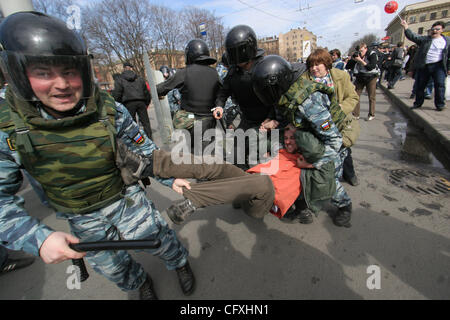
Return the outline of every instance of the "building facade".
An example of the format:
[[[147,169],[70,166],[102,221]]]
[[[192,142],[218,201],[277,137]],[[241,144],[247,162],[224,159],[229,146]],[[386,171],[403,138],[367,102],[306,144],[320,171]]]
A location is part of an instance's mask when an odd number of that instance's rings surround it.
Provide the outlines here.
[[[446,0],[429,0],[405,6],[399,14],[408,24],[410,29],[415,33],[421,35],[427,35],[433,23],[437,21],[442,21],[447,24],[446,31],[450,28],[449,21],[450,1]],[[391,44],[396,44],[401,41],[405,43],[408,47],[414,43],[407,39],[406,39],[403,28],[397,15],[395,18],[390,22],[385,30]]]
[[[277,36],[272,36],[274,37],[269,37],[263,38],[258,40],[258,47],[264,49],[267,56],[268,55],[279,55],[279,40]]]
[[[296,29],[292,29],[288,32],[283,34],[279,34],[279,55],[280,55],[290,62],[296,62],[301,60],[305,61],[311,52],[317,48],[317,37],[313,33],[309,31],[305,28],[298,28]]]

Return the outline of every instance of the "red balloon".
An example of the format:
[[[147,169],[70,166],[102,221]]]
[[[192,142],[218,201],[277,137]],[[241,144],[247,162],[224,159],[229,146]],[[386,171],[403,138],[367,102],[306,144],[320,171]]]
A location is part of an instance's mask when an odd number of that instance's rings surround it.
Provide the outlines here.
[[[391,1],[387,2],[384,8],[385,12],[389,14],[391,14],[397,11],[398,7],[398,3],[395,1]]]

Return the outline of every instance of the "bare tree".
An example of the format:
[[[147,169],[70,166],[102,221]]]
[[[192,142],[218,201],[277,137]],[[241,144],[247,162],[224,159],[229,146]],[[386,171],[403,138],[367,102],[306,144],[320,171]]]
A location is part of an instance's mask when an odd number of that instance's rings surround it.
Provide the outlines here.
[[[153,45],[151,34],[152,27],[151,22],[152,8],[147,1],[131,0],[104,0],[88,5],[84,10],[83,32],[89,44],[89,48],[95,55],[99,57],[99,61],[106,63],[112,73],[116,73],[118,62],[130,61],[135,67],[136,72],[143,76],[145,75],[145,69],[143,59],[144,52],[149,50]]]
[[[179,12],[164,6],[158,5],[154,5],[152,8],[152,13],[150,17],[152,28],[152,35],[156,42],[156,52],[164,54],[170,67],[173,67],[175,63],[175,59],[179,50],[184,50],[183,33],[183,26],[181,22],[181,17]]]
[[[223,51],[223,46],[226,33],[221,18],[216,17],[213,13],[207,10],[188,6],[182,12],[184,18],[185,42],[195,38],[202,39],[206,41],[210,50],[210,54],[218,60]],[[204,23],[206,28],[206,36],[201,36],[200,24]]]
[[[70,6],[74,5],[74,0],[62,0],[58,1],[52,0],[32,0],[32,3],[35,10],[58,18],[65,21],[69,14],[67,10]]]

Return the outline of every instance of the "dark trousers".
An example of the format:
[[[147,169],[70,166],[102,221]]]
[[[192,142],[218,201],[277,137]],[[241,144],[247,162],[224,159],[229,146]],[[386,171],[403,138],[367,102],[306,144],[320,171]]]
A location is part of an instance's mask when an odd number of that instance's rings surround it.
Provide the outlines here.
[[[136,113],[138,114],[140,122],[141,122],[145,132],[148,138],[152,139],[152,131],[151,129],[149,117],[147,111],[147,106],[144,101],[133,101],[125,103],[124,104],[125,106],[134,120],[136,122],[137,122],[136,117]]]
[[[348,153],[343,163],[343,178],[346,180],[348,180],[355,176],[355,172],[353,163],[352,154],[351,148],[348,148]]]
[[[173,163],[170,152],[156,149],[153,153],[153,171],[155,175],[164,178],[168,178],[172,177],[189,179],[193,178],[202,180],[207,179],[212,181],[197,183],[191,183],[191,190],[183,188],[183,196],[191,201],[198,208],[225,203],[242,202],[242,206],[245,212],[249,215],[256,218],[261,218],[269,212],[274,202],[275,192],[272,181],[268,175],[250,174],[231,164],[195,164],[192,157],[190,163],[184,164]]]
[[[388,83],[389,87],[393,88],[397,82],[401,77],[402,73],[402,69],[400,65],[400,67],[397,67],[391,66],[391,70],[389,74],[389,76]]]
[[[431,96],[434,86],[433,80],[430,76],[430,78],[426,86],[425,91],[425,96]],[[414,82],[412,92],[415,96],[417,89],[417,73],[415,73],[414,78],[415,79]]]
[[[196,120],[195,122],[197,126],[201,124],[201,133],[195,131],[195,126],[188,130],[190,135],[191,147],[191,153],[197,155],[202,155],[206,147],[214,141],[214,136],[209,140],[205,139],[205,132],[210,129],[214,129],[216,126],[216,119],[211,116],[200,116],[196,115]],[[195,144],[198,144],[197,150],[195,150]]]
[[[417,83],[416,88],[416,98],[414,104],[414,106],[418,107],[422,106],[424,101],[425,95],[425,89],[430,78],[432,78],[434,83],[435,96],[434,103],[436,108],[440,109],[445,107],[445,82],[447,73],[443,66],[442,61],[436,63],[428,64],[424,67],[416,71],[417,75],[416,80]]]

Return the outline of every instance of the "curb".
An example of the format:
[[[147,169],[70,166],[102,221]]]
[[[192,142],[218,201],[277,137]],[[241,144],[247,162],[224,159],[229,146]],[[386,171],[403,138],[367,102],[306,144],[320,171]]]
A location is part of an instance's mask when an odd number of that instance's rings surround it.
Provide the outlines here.
[[[444,159],[439,161],[444,161],[443,165],[447,167],[450,166],[450,140],[441,132],[432,125],[425,119],[415,111],[410,109],[410,106],[408,105],[399,98],[391,91],[387,89],[384,85],[380,85],[380,87],[384,93],[395,106],[399,107],[403,114],[409,118],[414,124],[416,126],[424,132],[427,137],[440,151],[441,155]]]

